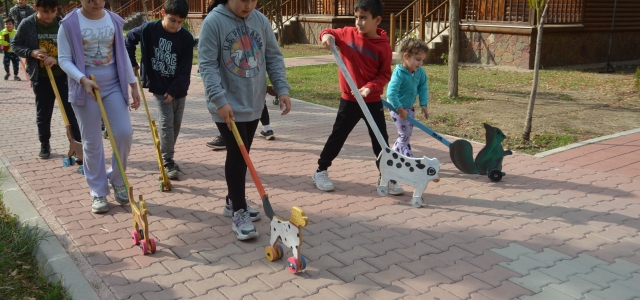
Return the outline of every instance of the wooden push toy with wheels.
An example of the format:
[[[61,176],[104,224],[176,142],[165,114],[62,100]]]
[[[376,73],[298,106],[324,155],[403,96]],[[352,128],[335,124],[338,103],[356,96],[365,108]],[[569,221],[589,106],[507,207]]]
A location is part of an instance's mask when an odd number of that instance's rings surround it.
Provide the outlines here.
[[[490,180],[494,182],[498,182],[506,175],[502,170],[502,163],[505,156],[513,154],[511,150],[504,150],[501,144],[507,136],[498,128],[485,123],[483,124],[486,132],[486,144],[480,151],[474,161],[473,156],[473,149],[471,145],[467,140],[461,139],[457,140],[452,143],[447,140],[439,134],[410,116],[406,116],[408,121],[448,147],[449,147],[450,157],[455,166],[461,171],[468,174],[474,174],[487,175]],[[397,113],[391,104],[384,100],[382,102],[384,106]]]
[[[293,273],[299,272],[305,269],[307,263],[305,257],[301,254],[302,236],[302,232],[301,228],[307,225],[308,221],[307,217],[301,208],[297,207],[292,208],[290,220],[288,221],[278,218],[275,214],[271,206],[267,195],[256,172],[242,139],[233,120],[231,120],[232,130],[234,136],[238,144],[246,164],[262,200],[265,213],[271,221],[270,226],[270,245],[265,248],[265,253],[268,260],[273,261],[283,257],[284,249],[278,242],[283,243],[286,247],[290,248],[293,254],[287,261],[288,270]]]
[[[141,81],[139,75],[136,75],[141,96],[144,104],[145,110],[147,116],[152,137],[157,157],[158,166],[160,171],[160,175],[158,177],[160,181],[159,185],[160,191],[169,191],[172,189],[172,185],[164,167],[164,163],[161,152],[160,147],[160,140],[155,120],[151,118],[145,96]]]
[[[388,185],[391,180],[410,185],[415,188],[411,201],[412,206],[417,207],[421,207],[423,203],[422,195],[427,186],[430,181],[439,182],[439,172],[440,162],[435,158],[422,157],[414,158],[405,156],[390,148],[384,139],[361,95],[353,79],[345,65],[336,48],[334,39],[330,39],[331,43],[331,51],[343,75],[354,95],[360,107],[376,138],[382,149],[377,159],[379,162],[380,178],[377,188],[379,195],[384,196],[388,194]]]
[[[71,126],[61,99],[62,99],[57,88],[54,77],[50,68],[51,67],[46,66],[47,73],[49,77],[56,99],[58,105],[60,109],[61,113],[66,129],[66,134],[69,141],[69,150],[66,157],[64,157],[62,163],[64,167],[74,166],[77,162],[78,166],[79,164],[78,173],[84,175],[84,170],[82,162],[83,156],[83,147],[81,142],[76,141],[73,136]]]
[[[134,229],[131,233],[134,245],[139,245],[144,255],[156,252],[156,245],[154,239],[150,238],[148,227],[148,211],[142,195],[139,196],[139,204],[135,202],[133,195],[133,188],[129,183],[118,150],[102,100],[99,90],[94,90],[96,100],[99,106],[104,124],[108,133],[108,137],[116,159],[116,163],[124,184],[127,189],[129,201],[132,213],[133,225]],[[93,74],[90,75],[91,80],[95,82],[95,78]]]

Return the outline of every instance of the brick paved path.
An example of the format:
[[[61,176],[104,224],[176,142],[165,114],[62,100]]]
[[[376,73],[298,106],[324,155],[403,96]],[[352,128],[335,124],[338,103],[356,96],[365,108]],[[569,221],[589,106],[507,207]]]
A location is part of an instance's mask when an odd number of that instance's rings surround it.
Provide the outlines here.
[[[506,176],[501,183],[491,183],[486,176],[460,174],[450,162],[446,147],[421,132],[414,133],[414,153],[439,158],[442,164],[440,183],[430,183],[424,196],[427,207],[415,210],[409,203],[410,195],[379,197],[375,189],[377,174],[366,128],[361,121],[329,172],[337,191],[330,193],[319,192],[309,179],[335,117],[335,110],[295,100],[291,114],[283,117],[269,104],[276,140],[271,142],[256,137],[251,156],[278,215],[287,218],[292,205],[302,206],[311,222],[304,230],[303,254],[308,258],[308,269],[297,276],[285,271],[286,261],[268,262],[263,253],[268,241],[269,222],[266,216],[256,223],[261,237],[250,242],[237,241],[230,228],[230,219],[221,215],[226,193],[223,167],[225,153],[212,151],[203,145],[218,133],[204,104],[202,83],[194,76],[175,157],[184,173],[171,192],[161,193],[157,185],[157,165],[144,110],[131,112],[135,136],[128,173],[135,195],[143,195],[149,205],[151,233],[158,245],[158,252],[144,257],[131,243],[130,208],[117,206],[109,195],[111,210],[105,215],[91,214],[87,184],[74,168],[61,168],[61,159],[67,145],[59,110],[54,111],[52,146],[53,159],[39,160],[33,95],[26,82],[0,81],[0,128],[0,157],[102,299],[280,299],[297,298],[328,299],[563,299],[632,299],[640,296],[640,235],[640,201],[640,172],[623,174],[578,166],[551,159],[516,154],[505,159]],[[257,193],[248,175],[248,196],[254,207],[262,209]],[[396,137],[393,124],[387,123],[391,138]],[[628,147],[639,148],[638,137]],[[153,116],[156,112],[155,103],[149,102]],[[473,144],[477,152],[481,145]]]

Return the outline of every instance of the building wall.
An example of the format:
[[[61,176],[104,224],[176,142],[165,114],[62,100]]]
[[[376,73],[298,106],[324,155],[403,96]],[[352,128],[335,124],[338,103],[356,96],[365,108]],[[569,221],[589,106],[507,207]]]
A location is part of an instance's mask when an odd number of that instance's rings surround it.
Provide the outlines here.
[[[462,31],[460,35],[460,62],[475,63],[486,65],[492,65],[511,66],[528,69],[533,66],[532,61],[531,49],[530,45],[531,41],[531,37],[527,35],[510,34],[479,32],[474,32]]]
[[[541,65],[547,67],[563,66],[577,64],[602,63],[606,63],[608,58],[608,52],[610,37],[610,32],[543,32],[543,36],[541,58]],[[614,32],[611,51],[611,62],[617,61],[640,60],[640,31],[624,31],[620,32]]]

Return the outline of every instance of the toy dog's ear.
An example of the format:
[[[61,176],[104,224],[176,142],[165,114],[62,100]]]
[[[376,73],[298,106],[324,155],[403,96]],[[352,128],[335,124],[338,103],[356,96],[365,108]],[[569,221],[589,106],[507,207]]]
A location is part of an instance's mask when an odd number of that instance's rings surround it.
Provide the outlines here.
[[[302,227],[307,226],[308,222],[308,218],[300,207],[293,207],[291,211],[290,223],[291,223],[299,227]]]

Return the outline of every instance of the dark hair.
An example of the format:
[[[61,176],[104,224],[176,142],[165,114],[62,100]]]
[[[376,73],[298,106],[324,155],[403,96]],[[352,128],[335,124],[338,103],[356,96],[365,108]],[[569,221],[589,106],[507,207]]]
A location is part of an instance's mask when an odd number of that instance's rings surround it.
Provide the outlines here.
[[[384,3],[382,1],[378,0],[358,0],[355,5],[354,7],[354,11],[356,12],[361,10],[363,11],[370,12],[373,18],[377,18],[378,16],[382,16],[384,7]]]
[[[3,23],[11,22],[11,23],[15,25],[15,23],[14,19],[13,19],[9,17],[7,19],[6,17],[3,21]]]
[[[179,16],[181,18],[186,18],[188,14],[189,10],[189,8],[188,4],[186,0],[167,0],[164,4],[164,10],[166,14],[175,15]]]
[[[426,43],[423,41],[419,39],[415,38],[409,38],[403,42],[400,49],[400,52],[404,54],[405,53],[409,54],[411,56],[415,55],[419,53],[423,53],[428,54],[429,49]]]
[[[211,12],[214,8],[220,4],[225,4],[229,1],[227,0],[213,0],[210,5],[209,5],[207,9],[207,13]]]
[[[58,0],[36,0],[35,5],[37,7],[46,9],[50,9],[52,8],[57,10],[58,4]]]

